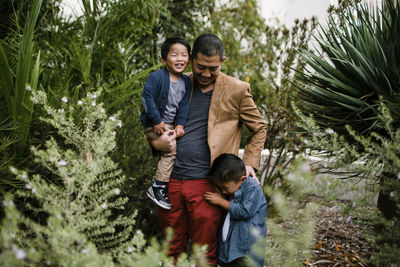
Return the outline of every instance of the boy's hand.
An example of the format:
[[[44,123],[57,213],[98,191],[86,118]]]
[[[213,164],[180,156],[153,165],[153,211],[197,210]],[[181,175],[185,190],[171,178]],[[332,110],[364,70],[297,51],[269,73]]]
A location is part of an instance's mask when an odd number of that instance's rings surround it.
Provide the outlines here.
[[[205,192],[204,195],[204,199],[208,201],[212,204],[217,205],[223,201],[221,200],[225,200],[219,193],[215,192]]]
[[[153,127],[155,132],[160,135],[162,135],[164,131],[165,124],[163,121]]]
[[[205,192],[203,196],[205,200],[211,203],[212,204],[220,206],[225,209],[229,211],[230,203],[230,202],[222,197],[219,193],[215,192]]]
[[[184,135],[185,134],[184,127],[183,125],[177,125],[175,129],[176,137],[180,137]]]

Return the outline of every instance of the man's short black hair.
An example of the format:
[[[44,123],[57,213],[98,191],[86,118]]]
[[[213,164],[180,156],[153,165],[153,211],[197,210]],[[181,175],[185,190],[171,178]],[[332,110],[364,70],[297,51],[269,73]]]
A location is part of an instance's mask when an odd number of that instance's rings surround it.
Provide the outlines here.
[[[184,39],[180,37],[170,37],[165,40],[161,46],[161,57],[165,60],[166,60],[171,46],[174,44],[179,43],[185,46],[188,50],[188,54],[190,54],[191,50],[190,44]]]
[[[212,182],[218,184],[227,182],[231,181],[238,182],[240,178],[246,175],[246,171],[245,166],[242,160],[237,156],[233,154],[224,153],[217,157],[214,162],[209,172],[208,177]]]
[[[222,42],[220,38],[213,34],[204,34],[200,36],[194,41],[192,54],[192,58],[196,58],[198,53],[200,53],[204,55],[209,57],[213,56],[218,55],[220,56],[220,60],[222,61],[224,57],[224,47]]]

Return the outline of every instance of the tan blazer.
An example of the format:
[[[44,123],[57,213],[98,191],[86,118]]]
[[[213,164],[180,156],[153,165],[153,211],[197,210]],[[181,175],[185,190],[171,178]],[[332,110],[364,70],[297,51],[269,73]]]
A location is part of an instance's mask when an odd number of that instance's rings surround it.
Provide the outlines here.
[[[208,142],[211,153],[211,164],[221,153],[231,153],[237,155],[240,146],[242,123],[248,127],[250,134],[248,138],[244,149],[243,160],[246,165],[249,165],[256,169],[259,169],[260,155],[265,143],[266,135],[265,123],[260,114],[256,106],[250,93],[250,85],[247,83],[222,73],[220,73],[215,82],[210,105],[208,123]]]

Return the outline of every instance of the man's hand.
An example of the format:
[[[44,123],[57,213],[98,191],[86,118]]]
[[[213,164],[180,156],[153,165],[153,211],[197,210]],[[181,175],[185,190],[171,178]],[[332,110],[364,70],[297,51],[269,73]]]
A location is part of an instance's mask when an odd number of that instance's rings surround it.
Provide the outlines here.
[[[153,148],[159,151],[164,152],[170,152],[176,148],[176,134],[174,130],[166,130],[160,137],[155,140],[152,141],[152,144]]]
[[[160,135],[162,135],[164,131],[165,124],[163,121],[153,127],[155,132]]]
[[[245,165],[246,171],[246,176],[249,177],[247,176],[252,176],[252,178],[254,178],[260,185],[260,183],[257,177],[253,167],[249,165]]]
[[[176,136],[177,138],[183,136],[185,134],[184,127],[183,125],[177,125],[175,129]]]

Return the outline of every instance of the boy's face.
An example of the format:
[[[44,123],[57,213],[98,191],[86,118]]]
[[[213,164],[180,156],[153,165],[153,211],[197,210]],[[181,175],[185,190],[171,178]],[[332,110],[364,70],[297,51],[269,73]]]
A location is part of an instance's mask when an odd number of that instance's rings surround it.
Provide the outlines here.
[[[189,55],[188,50],[184,45],[179,43],[174,43],[176,44],[171,45],[166,59],[161,59],[162,62],[165,66],[168,71],[174,75],[179,76],[184,72],[188,65],[190,56]]]
[[[218,184],[218,186],[223,194],[228,195],[233,195],[240,187],[245,180],[246,178],[246,176],[242,176],[239,181],[231,181],[225,182]]]

